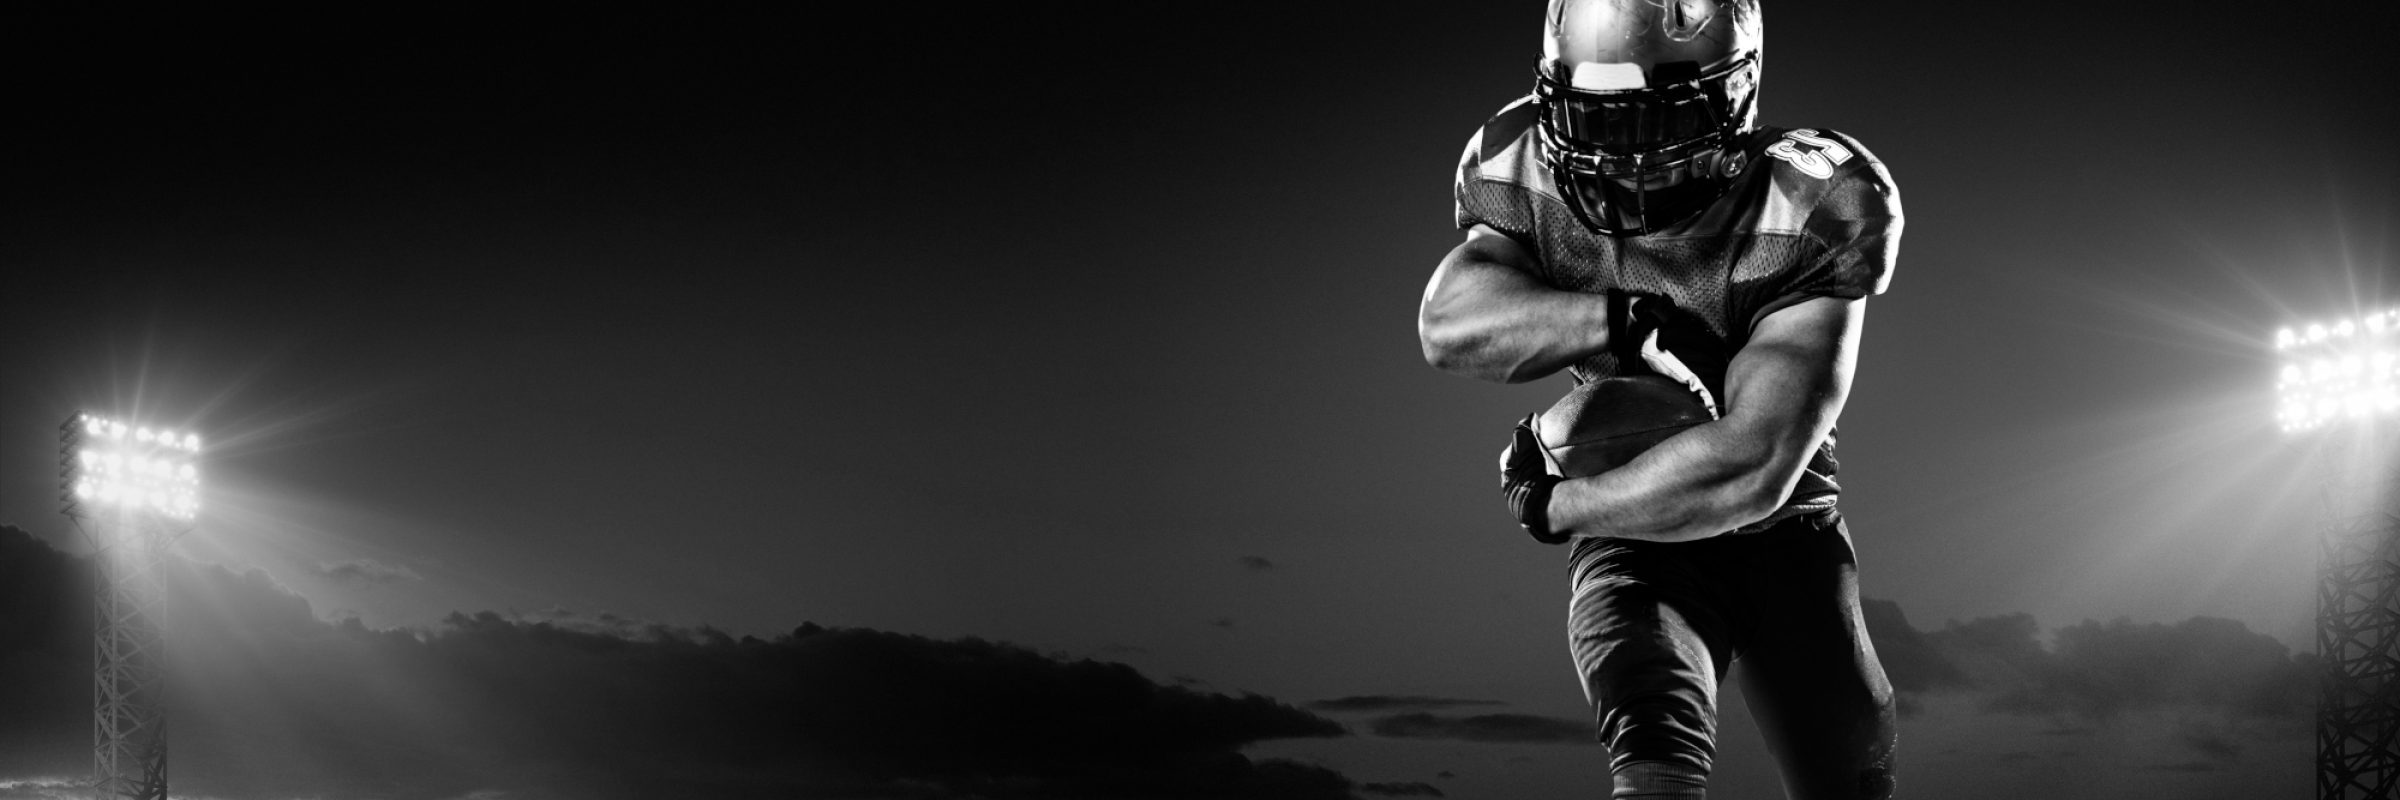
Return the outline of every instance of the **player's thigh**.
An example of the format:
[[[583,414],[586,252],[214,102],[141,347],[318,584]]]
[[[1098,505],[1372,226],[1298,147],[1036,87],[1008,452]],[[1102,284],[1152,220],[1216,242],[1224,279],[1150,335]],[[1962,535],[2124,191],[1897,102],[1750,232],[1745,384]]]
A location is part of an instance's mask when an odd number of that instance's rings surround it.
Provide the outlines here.
[[[1704,769],[1713,761],[1718,680],[1724,668],[1724,648],[1710,646],[1717,624],[1713,615],[1672,590],[1651,582],[1621,577],[1602,577],[1579,581],[1570,602],[1569,644],[1586,696],[1593,705],[1598,732],[1618,761],[1679,761]]]
[[[1845,535],[1831,529],[1810,534],[1786,563],[1791,569],[1774,589],[1781,601],[1771,605],[1736,670],[1745,698],[1784,774],[1787,791],[1794,800],[1844,800],[1886,797],[1890,792],[1894,738],[1892,691],[1869,640],[1858,601],[1856,566]]]

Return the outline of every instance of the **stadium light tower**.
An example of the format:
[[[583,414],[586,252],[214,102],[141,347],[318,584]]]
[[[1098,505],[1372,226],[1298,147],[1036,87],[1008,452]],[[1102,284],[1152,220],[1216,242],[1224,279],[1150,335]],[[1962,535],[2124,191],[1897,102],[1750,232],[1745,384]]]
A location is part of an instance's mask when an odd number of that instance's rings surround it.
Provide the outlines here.
[[[198,434],[157,428],[92,414],[79,414],[62,422],[60,434],[61,513],[69,517],[94,549],[96,605],[94,709],[95,797],[99,800],[167,800],[167,744],[164,731],[165,666],[161,631],[165,596],[161,566],[167,543],[189,530],[199,510]]]
[[[2277,423],[2287,432],[2315,437],[2325,499],[2319,543],[2318,646],[2323,662],[2318,701],[2317,776],[2318,800],[2400,800],[2400,503],[2400,472],[2393,469],[2393,436],[2400,419],[2400,307],[2349,318],[2282,328],[2274,338],[2279,359]]]

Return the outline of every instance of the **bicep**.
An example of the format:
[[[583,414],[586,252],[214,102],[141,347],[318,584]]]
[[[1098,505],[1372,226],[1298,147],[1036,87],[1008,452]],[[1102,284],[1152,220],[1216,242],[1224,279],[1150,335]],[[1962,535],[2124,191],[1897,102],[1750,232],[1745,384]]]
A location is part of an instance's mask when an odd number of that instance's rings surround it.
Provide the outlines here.
[[[1539,257],[1519,240],[1488,226],[1477,225],[1438,267],[1423,296],[1418,321],[1421,344],[1428,363],[1446,371],[1487,380],[1516,383],[1552,374],[1606,346],[1607,299],[1606,295],[1557,290],[1545,281]]]
[[[1850,386],[1864,317],[1864,298],[1815,297],[1769,313],[1754,326],[1749,340],[1732,359],[1727,374],[1726,420],[1759,449],[1769,465],[1793,476],[1833,425],[1845,403]]]
[[[1487,225],[1478,223],[1469,229],[1466,239],[1447,254],[1438,266],[1425,291],[1421,308],[1423,312],[1434,312],[1445,305],[1489,291],[1543,286],[1535,275],[1536,262],[1530,251],[1515,239]]]

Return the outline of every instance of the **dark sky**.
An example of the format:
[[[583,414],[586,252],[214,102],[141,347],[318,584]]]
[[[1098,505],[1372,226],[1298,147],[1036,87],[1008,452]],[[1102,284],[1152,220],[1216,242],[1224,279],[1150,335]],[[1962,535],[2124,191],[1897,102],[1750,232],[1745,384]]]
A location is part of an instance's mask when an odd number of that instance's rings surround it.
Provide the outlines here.
[[[1560,641],[1564,557],[1513,534],[1493,493],[1492,460],[1511,421],[1565,391],[1564,378],[1508,388],[1440,374],[1419,359],[1412,314],[1432,265],[1454,242],[1448,185],[1459,147],[1482,119],[1529,87],[1541,4],[1139,6],[1117,4],[895,7],[870,14],[763,16],[20,18],[5,27],[12,148],[0,178],[0,518],[64,549],[81,546],[49,500],[53,426],[80,408],[144,415],[209,436],[207,516],[184,550],[195,559],[262,571],[324,618],[433,629],[452,611],[523,620],[613,618],[773,637],[804,622],[943,638],[971,636],[1129,663],[1153,679],[1302,702],[1365,695],[1489,700],[1530,716],[1576,718],[1581,706]],[[1859,379],[1841,427],[1845,496],[1871,596],[1892,601],[1919,630],[2023,613],[2047,630],[2124,617],[2137,627],[2219,617],[2307,650],[2313,518],[2305,449],[2272,435],[2266,338],[2276,325],[2391,301],[2397,12],[2377,3],[2293,12],[2250,5],[1860,3],[1771,5],[1762,119],[1854,134],[1892,169],[1910,220],[1890,295],[1871,301]],[[1442,748],[1460,764],[1452,796],[1559,788],[1600,774],[1588,750]],[[1994,741],[2047,736],[1929,702],[1917,775],[1989,774],[1937,766],[1944,746],[2012,765]],[[1362,781],[1414,781],[1415,742],[1362,735],[1310,754]],[[2189,763],[2153,750],[2206,735],[2128,725],[2098,734],[2138,766]],[[1753,763],[1728,785],[1771,785]]]

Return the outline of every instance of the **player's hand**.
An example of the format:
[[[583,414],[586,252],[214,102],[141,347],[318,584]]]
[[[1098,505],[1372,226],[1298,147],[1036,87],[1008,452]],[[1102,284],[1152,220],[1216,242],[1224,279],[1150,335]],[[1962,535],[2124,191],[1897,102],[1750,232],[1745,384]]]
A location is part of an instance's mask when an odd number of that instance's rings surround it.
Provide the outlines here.
[[[1547,515],[1548,505],[1553,489],[1562,479],[1549,473],[1541,444],[1531,427],[1536,417],[1531,414],[1514,427],[1511,442],[1501,455],[1500,462],[1504,499],[1513,518],[1536,540],[1546,544],[1561,544],[1572,538],[1557,534],[1550,529]]]

